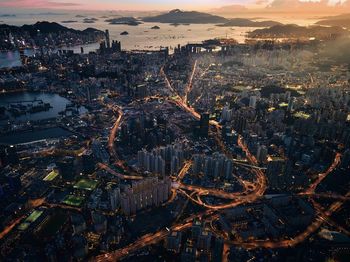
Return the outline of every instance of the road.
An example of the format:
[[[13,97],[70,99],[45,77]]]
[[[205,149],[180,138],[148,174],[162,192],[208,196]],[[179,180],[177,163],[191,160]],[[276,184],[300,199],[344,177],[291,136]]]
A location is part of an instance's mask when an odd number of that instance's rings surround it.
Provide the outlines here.
[[[262,247],[267,248],[283,248],[292,247],[296,245],[305,241],[309,236],[317,231],[322,224],[326,222],[332,214],[341,208],[344,202],[342,201],[338,201],[333,203],[327,211],[318,212],[316,219],[308,226],[306,230],[299,234],[295,237],[291,239],[284,240],[273,242],[275,241],[268,241],[258,240],[247,242],[229,241],[225,241],[233,245],[238,245],[245,248],[249,249],[260,248]],[[350,191],[344,196],[349,198],[350,194]]]
[[[317,179],[310,185],[309,189],[305,191],[305,194],[310,194],[314,193],[317,187],[330,173],[334,171],[334,169],[339,165],[341,158],[341,154],[337,152],[333,162],[329,168],[323,173],[319,174]]]
[[[0,232],[0,240],[4,237],[9,233],[11,232],[13,228],[19,224],[22,220],[23,219],[27,216],[23,215],[20,217],[15,219],[8,225],[1,231],[3,232]]]
[[[253,202],[264,194],[267,186],[267,181],[262,169],[254,169],[253,171],[256,175],[257,179],[254,190],[251,194],[240,197],[236,195],[236,199],[229,204],[214,206],[204,203],[200,198],[200,194],[205,195],[211,195],[228,199],[232,199],[235,195],[215,189],[208,189],[187,185],[180,184],[180,188],[192,191],[197,191],[197,199],[183,191],[189,199],[198,204],[211,209],[220,209],[231,208],[237,205],[250,202]],[[247,243],[232,243],[235,244],[241,244],[241,246],[249,248],[258,247],[267,247],[269,248],[293,246],[303,241],[311,234],[317,230],[322,224],[324,220],[323,218],[318,216],[314,222],[302,233],[291,240],[285,240],[277,242],[269,241],[258,241]],[[320,174],[318,178],[304,194],[314,194],[316,188],[336,167],[339,164],[341,155],[337,153],[333,163],[324,173]],[[246,156],[251,166],[258,166],[258,162],[254,155],[249,150],[245,144],[242,137],[239,135],[238,144],[246,154]],[[177,100],[178,105],[194,116],[193,117],[198,119],[200,116],[194,109],[187,106],[186,102]],[[329,217],[334,212],[339,209],[343,202],[340,200],[332,205],[331,207],[327,212],[323,213],[323,217]],[[215,121],[210,121],[210,124],[216,127],[218,132],[222,127]],[[170,82],[168,81],[169,88],[172,89]],[[227,154],[227,149],[223,151]]]
[[[185,90],[185,94],[183,98],[184,103],[188,104],[188,95],[190,92],[192,88],[193,81],[196,70],[197,64],[197,60],[195,60],[195,62],[192,68],[192,71],[189,78],[188,84],[186,86]]]
[[[117,120],[115,122],[111,130],[108,141],[108,146],[110,155],[116,159],[117,159],[117,153],[115,148],[115,144],[114,142],[117,135],[118,129],[122,120],[123,115],[123,111],[117,106],[113,106],[112,110],[118,114]]]
[[[140,249],[153,244],[157,243],[162,240],[166,238],[171,231],[182,231],[191,227],[193,219],[202,218],[209,216],[214,213],[209,210],[199,214],[193,215],[187,218],[181,223],[177,223],[169,228],[169,230],[163,229],[155,233],[147,234],[141,237],[136,241],[130,244],[123,248],[110,253],[105,254],[95,257],[95,261],[99,262],[108,261],[117,261],[131,254]]]
[[[193,215],[170,227],[170,231],[180,231],[191,227],[193,219],[209,216],[213,219],[218,218],[213,216],[214,212],[224,209],[231,208],[243,204],[252,203],[263,196],[267,187],[267,181],[263,170],[258,168],[253,168],[258,166],[258,162],[255,157],[244,143],[242,136],[239,135],[238,144],[245,153],[248,161],[247,167],[250,167],[252,171],[256,176],[256,182],[240,181],[246,190],[242,192],[229,193],[219,189],[204,188],[199,186],[187,185],[181,182],[191,165],[191,161],[186,162],[184,166],[180,171],[177,177],[173,177],[173,183],[177,186],[173,189],[175,197],[177,191],[186,196],[190,200],[204,207],[209,208],[204,213]],[[330,208],[326,211],[318,211],[316,218],[307,228],[305,231],[290,239],[284,239],[279,241],[263,240],[255,240],[247,242],[234,241],[230,241],[226,238],[225,245],[226,249],[231,245],[237,245],[248,249],[261,247],[272,248],[290,247],[302,242],[318,229],[324,222],[328,218],[341,207],[343,203],[350,195],[350,191],[345,197],[332,204]],[[98,261],[115,261],[131,254],[136,251],[149,245],[154,244],[165,238],[170,233],[166,228],[152,234],[146,234],[133,243],[113,252],[101,255],[95,258]],[[160,73],[164,76],[165,82],[170,91],[177,95],[177,99],[171,101],[190,114],[196,119],[200,119],[200,114],[187,104],[188,93],[190,92],[197,64],[196,60],[185,91],[185,96],[181,98],[171,84],[162,66]],[[325,177],[333,171],[340,161],[340,154],[337,154],[333,163],[326,172],[320,174],[318,178],[304,194],[307,195],[313,195],[318,184],[322,182]],[[202,201],[201,196],[207,196],[210,195],[220,198],[232,200],[229,204],[210,205]],[[218,139],[222,126],[216,121],[210,121],[210,125],[216,127]],[[232,157],[221,141],[221,145],[227,156]],[[113,171],[117,176],[121,175],[105,166],[101,166],[109,171]],[[113,128],[119,125],[117,120]],[[136,179],[143,179],[140,177],[133,177]]]
[[[124,175],[119,173],[118,173],[112,169],[107,165],[103,163],[98,163],[98,167],[104,170],[117,177],[121,179],[130,180],[141,180],[145,178],[141,176],[139,176]]]

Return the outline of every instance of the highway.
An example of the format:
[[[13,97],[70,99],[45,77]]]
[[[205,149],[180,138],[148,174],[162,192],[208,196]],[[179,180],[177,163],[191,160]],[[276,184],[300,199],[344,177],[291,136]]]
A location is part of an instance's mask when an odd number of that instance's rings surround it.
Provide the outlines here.
[[[318,185],[322,182],[324,178],[332,172],[337,166],[340,162],[341,154],[336,154],[335,158],[331,166],[327,170],[327,171],[319,175],[319,178],[304,192],[298,195],[307,195],[311,197],[317,196],[330,197],[335,197],[339,200],[332,204],[328,210],[323,210],[320,204],[319,204],[311,198],[311,200],[316,210],[316,217],[314,221],[304,231],[293,238],[289,239],[284,239],[279,241],[263,240],[255,240],[247,242],[237,241],[231,241],[226,238],[226,243],[233,245],[237,245],[244,248],[248,249],[261,248],[283,248],[292,247],[306,240],[309,236],[317,231],[322,224],[326,222],[331,223],[330,216],[335,212],[340,209],[345,201],[349,200],[350,195],[350,191],[344,196],[338,196],[331,194],[314,194],[314,191]],[[344,230],[343,228],[338,226],[339,230]],[[334,222],[332,226],[337,226]],[[250,159],[254,162],[254,158]]]
[[[338,201],[333,203],[327,211],[320,211],[318,210],[316,218],[307,228],[307,229],[293,238],[285,240],[277,241],[276,242],[272,241],[254,240],[249,242],[229,241],[225,241],[233,245],[238,245],[245,248],[249,249],[260,248],[262,247],[267,248],[283,248],[292,247],[306,240],[309,236],[317,231],[322,224],[328,220],[331,215],[342,207],[344,201]],[[350,190],[346,195],[346,197],[350,197]]]
[[[164,229],[158,231],[152,234],[146,234],[133,243],[113,252],[101,255],[96,257],[96,261],[115,261],[131,254],[136,251],[149,245],[154,244],[165,238],[169,233],[169,231],[179,231],[190,228],[193,220],[197,218],[210,217],[211,221],[218,218],[218,215],[213,216],[214,212],[248,203],[252,203],[263,196],[267,187],[267,181],[263,169],[258,168],[258,162],[255,157],[244,143],[242,136],[239,136],[238,144],[245,153],[247,158],[248,162],[245,166],[249,167],[256,176],[256,182],[252,183],[247,181],[239,180],[245,189],[241,192],[236,192],[230,193],[223,190],[183,184],[182,180],[193,163],[190,161],[186,162],[177,177],[173,177],[173,182],[174,186],[171,201],[175,198],[177,191],[188,198],[184,206],[185,207],[189,200],[208,209],[204,213],[193,215],[170,227],[170,230]],[[343,198],[338,197],[338,201],[332,204],[328,210],[321,212],[318,208],[315,220],[309,225],[305,231],[290,239],[284,239],[279,241],[263,240],[254,240],[247,242],[228,240],[227,234],[216,232],[221,235],[225,236],[225,255],[227,255],[227,250],[229,245],[235,245],[249,249],[262,247],[267,248],[275,248],[290,247],[302,242],[318,229],[333,213],[337,211],[350,196],[350,192]],[[177,95],[177,100],[170,100],[184,110],[192,115],[196,119],[200,119],[200,114],[193,108],[187,105],[187,97],[191,89],[197,65],[197,61],[195,61],[186,90],[185,97],[181,98],[171,84],[162,66],[160,74],[164,76],[165,82],[170,91]],[[339,163],[341,155],[338,153],[335,158],[333,163],[324,173],[320,174],[317,180],[304,192],[299,195],[306,195],[313,196],[316,188],[323,180],[323,179],[333,171]],[[201,196],[207,196],[210,195],[220,198],[233,200],[226,204],[210,205],[202,201]],[[221,126],[216,120],[209,123],[217,129],[217,138],[221,141],[220,145],[228,157],[232,158],[231,154],[227,150],[219,137]],[[99,165],[112,174],[121,175],[102,164]],[[136,177],[132,176],[128,179],[142,179],[142,177]],[[119,125],[117,120],[113,129]],[[180,216],[177,216],[177,221]]]
[[[27,216],[23,215],[20,217],[15,219],[0,232],[0,240],[6,236],[7,234],[11,232],[13,228],[19,224],[22,220],[23,219]]]
[[[310,185],[309,189],[305,191],[305,194],[310,194],[314,193],[318,185],[337,167],[340,162],[341,158],[341,154],[337,152],[333,162],[329,168],[323,173],[319,174],[317,180],[316,180]]]
[[[187,104],[188,102],[188,95],[190,92],[192,88],[193,81],[196,70],[197,64],[197,60],[195,60],[195,62],[193,66],[191,74],[187,85],[186,86],[185,90],[185,94],[183,98],[184,103]]]
[[[117,132],[119,127],[122,120],[123,115],[123,111],[117,106],[113,106],[113,108],[112,108],[114,112],[118,113],[118,115],[117,119],[114,124],[111,130],[110,135],[108,141],[108,146],[110,155],[116,159],[117,159],[117,155],[114,142],[117,135]]]
[[[119,179],[132,180],[141,180],[145,178],[141,176],[139,176],[124,175],[119,173],[118,173],[112,169],[107,165],[103,163],[98,163],[98,167],[119,178]]]
[[[209,210],[199,214],[193,215],[187,218],[181,223],[177,223],[169,228],[169,230],[165,229],[160,230],[155,233],[150,233],[145,235],[141,237],[136,241],[130,244],[123,248],[110,253],[103,254],[95,257],[95,261],[99,262],[108,261],[118,261],[124,257],[129,255],[140,249],[152,244],[154,244],[166,238],[171,231],[181,231],[190,228],[194,219],[201,218],[208,216],[214,213]]]
[[[236,194],[232,194],[214,189],[206,189],[199,187],[181,184],[180,183],[180,188],[191,191],[197,191],[197,199],[183,191],[181,192],[194,202],[210,209],[221,209],[230,208],[245,203],[251,203],[263,195],[267,187],[267,181],[262,169],[257,168],[251,171],[256,174],[257,179],[254,190],[251,194],[240,196]],[[261,247],[272,248],[293,246],[304,241],[307,237],[318,229],[325,220],[318,216],[314,222],[302,233],[290,240],[285,240],[276,242],[270,241],[255,241],[248,243],[241,243],[235,242],[231,244],[240,244],[238,245],[248,248],[252,248]],[[341,154],[337,153],[333,163],[327,170],[327,171],[319,175],[318,179],[311,185],[309,189],[305,191],[305,194],[314,194],[316,187],[336,168],[340,161]],[[206,204],[200,199],[200,195],[211,195],[227,199],[236,199],[228,204],[214,206]],[[254,155],[251,154],[248,148],[245,144],[242,137],[239,135],[238,144],[246,154],[249,164],[246,166],[254,167],[259,165]],[[329,210],[323,214],[323,217],[329,217],[334,212],[339,209],[342,204],[348,197],[348,194],[345,198],[333,204]],[[200,118],[199,114],[194,109],[187,106],[186,102],[177,100],[177,104],[191,114],[196,119]],[[219,123],[215,121],[210,121],[210,124],[215,126],[218,132],[221,128]],[[170,81],[166,81],[171,91],[172,89]],[[227,150],[223,149],[228,156]],[[221,147],[223,147],[223,143],[221,142]],[[194,79],[190,78],[191,82]]]

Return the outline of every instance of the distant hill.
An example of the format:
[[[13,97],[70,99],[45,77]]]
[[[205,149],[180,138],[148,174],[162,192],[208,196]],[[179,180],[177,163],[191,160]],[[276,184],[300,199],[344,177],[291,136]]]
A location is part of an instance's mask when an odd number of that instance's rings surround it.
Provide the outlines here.
[[[151,17],[144,17],[142,20],[146,22],[170,23],[177,23],[184,24],[182,23],[197,24],[205,24],[214,23],[214,24],[221,23],[225,23],[229,20],[223,17],[194,11],[182,11],[178,9],[174,9],[176,10],[173,10],[168,13],[155,16]]]
[[[249,33],[248,32],[248,36],[254,38],[302,38],[315,37],[320,39],[324,39],[328,38],[333,35],[337,36],[338,35],[344,35],[349,33],[348,31],[339,27],[335,27],[313,26],[305,27],[292,24],[286,25],[279,25],[273,26],[269,28],[257,29]]]
[[[94,23],[99,20],[96,18],[84,18],[83,21],[83,23]]]
[[[333,17],[329,17],[319,21],[315,24],[321,25],[330,26],[335,26],[344,27],[348,29],[350,29],[350,14],[344,14],[342,15],[335,16]]]
[[[119,18],[113,18],[105,20],[105,22],[109,22],[110,24],[117,25],[127,25],[136,26],[142,23],[134,17],[121,17]]]
[[[223,27],[230,27],[234,26],[239,27],[269,27],[277,25],[282,25],[281,23],[274,21],[253,21],[249,19],[241,18],[235,18],[231,19],[227,22],[223,24],[219,24],[218,26]]]
[[[53,22],[48,22],[44,21],[42,22],[38,22],[32,25],[24,25],[20,27],[5,24],[1,24],[0,27],[0,31],[9,33],[9,32],[17,34],[25,33],[29,33],[31,36],[35,36],[39,34],[39,33],[44,34],[56,33],[63,32],[69,32],[77,34],[80,34],[103,33],[102,31],[92,28],[88,28],[84,30],[77,30],[70,28],[68,28],[57,23]]]

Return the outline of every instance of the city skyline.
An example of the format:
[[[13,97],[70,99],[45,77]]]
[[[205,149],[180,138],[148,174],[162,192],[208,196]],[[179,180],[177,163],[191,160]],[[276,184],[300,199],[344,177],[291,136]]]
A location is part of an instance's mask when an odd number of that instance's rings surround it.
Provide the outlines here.
[[[142,0],[119,1],[105,0],[0,0],[0,261],[73,261],[235,262],[288,261],[348,262],[350,257],[350,3],[302,2],[295,0],[220,0],[213,3],[208,0],[180,1]]]

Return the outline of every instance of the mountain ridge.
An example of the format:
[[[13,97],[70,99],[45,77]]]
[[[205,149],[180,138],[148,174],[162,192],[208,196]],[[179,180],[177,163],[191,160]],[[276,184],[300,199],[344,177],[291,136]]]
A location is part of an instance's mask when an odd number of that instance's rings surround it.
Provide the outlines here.
[[[66,27],[58,23],[54,22],[42,21],[40,21],[30,25],[26,24],[22,26],[17,26],[5,24],[0,24],[0,31],[6,31],[14,33],[21,33],[28,32],[31,36],[35,36],[39,34],[40,33],[46,34],[64,32],[69,32],[79,34],[101,33],[103,33],[103,32],[97,29],[93,28],[90,27],[83,30],[78,30]]]
[[[221,23],[225,23],[229,21],[229,20],[223,17],[215,15],[212,15],[208,13],[204,13],[195,11],[183,11],[179,9],[174,9],[166,13],[149,17],[144,17],[143,16],[142,21],[147,22],[170,23],[177,23],[184,24],[182,23],[197,24],[208,24],[212,23],[214,24]]]

